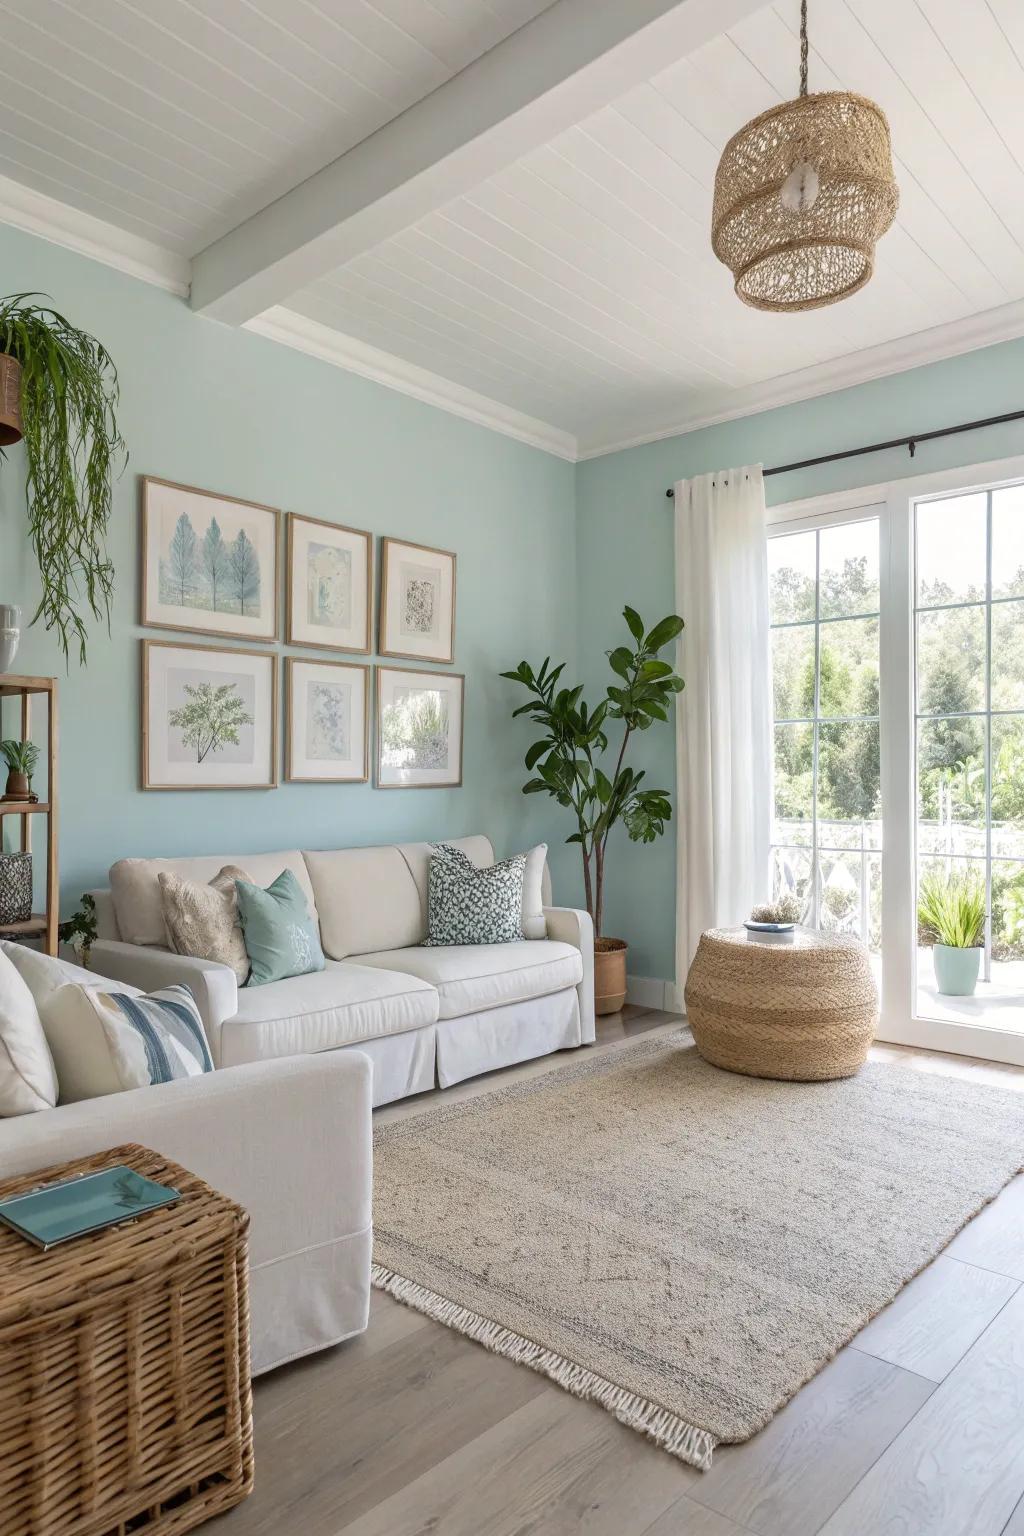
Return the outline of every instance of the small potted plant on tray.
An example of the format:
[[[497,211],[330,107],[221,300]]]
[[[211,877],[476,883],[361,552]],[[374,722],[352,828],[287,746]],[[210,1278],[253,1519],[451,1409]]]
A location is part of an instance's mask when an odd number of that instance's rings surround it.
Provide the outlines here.
[[[9,771],[3,798],[7,800],[30,802],[35,799],[31,787],[31,782],[40,754],[38,746],[34,742],[9,739],[0,742],[0,752],[6,763]]]
[[[683,631],[683,619],[671,614],[647,631],[640,616],[627,605],[623,614],[633,645],[621,645],[606,653],[615,678],[594,710],[582,698],[583,686],[557,687],[565,663],[551,667],[547,657],[537,673],[526,661],[502,676],[523,685],[532,697],[513,713],[528,716],[543,732],[526,753],[525,766],[535,774],[523,787],[524,794],[546,793],[575,814],[576,828],[565,841],[581,845],[586,905],[595,926],[595,1007],[598,1014],[618,1011],[625,999],[627,943],[603,934],[605,860],[609,832],[620,821],[632,841],[653,842],[672,815],[668,791],[641,787],[645,772],[626,765],[627,750],[634,733],[668,720],[672,699],[685,685],[671,664],[657,655]],[[609,721],[622,721],[622,734],[610,773],[602,765],[610,743],[606,728]]]
[[[986,917],[985,887],[978,875],[953,871],[931,870],[921,878],[918,895],[918,917],[919,933],[923,942],[932,946],[937,991],[942,995],[973,996],[978,980]]]

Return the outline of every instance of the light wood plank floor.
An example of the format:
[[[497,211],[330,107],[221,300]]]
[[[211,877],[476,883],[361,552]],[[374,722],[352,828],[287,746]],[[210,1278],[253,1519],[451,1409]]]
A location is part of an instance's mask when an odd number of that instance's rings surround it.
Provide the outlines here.
[[[1024,1536],[1024,1175],[1013,1183],[756,1437],[741,1446],[719,1448],[707,1474],[684,1467],[603,1412],[376,1292],[369,1331],[361,1338],[263,1378],[255,1388],[257,1484],[251,1500],[209,1528],[220,1536],[660,1536],[979,1536]],[[991,1081],[1024,1092],[1024,1070],[881,1045],[874,1059],[909,1062],[916,1069]],[[599,1022],[599,1051],[614,1050],[623,1040],[680,1026],[675,1016],[628,1007],[623,1014]],[[448,1099],[481,1093],[501,1082],[560,1069],[573,1055],[544,1059],[446,1091]],[[381,1119],[413,1115],[436,1094],[380,1110]]]

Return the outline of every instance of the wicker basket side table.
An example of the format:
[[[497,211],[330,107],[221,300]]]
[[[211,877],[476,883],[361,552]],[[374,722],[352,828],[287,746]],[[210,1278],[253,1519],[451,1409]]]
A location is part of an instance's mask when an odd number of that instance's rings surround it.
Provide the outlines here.
[[[684,993],[689,1022],[700,1054],[713,1064],[745,1075],[802,1081],[824,1080],[853,1075],[863,1063],[878,1023],[877,993],[867,950],[856,938],[798,928],[789,941],[759,939],[741,928],[710,930],[702,935],[689,972]]]
[[[123,1163],[182,1192],[178,1204],[43,1252],[0,1225],[0,1533],[11,1536],[178,1536],[243,1500],[252,1488],[253,1462],[247,1274],[247,1213],[179,1166],[138,1145],[124,1147],[0,1183],[0,1199],[45,1183]]]

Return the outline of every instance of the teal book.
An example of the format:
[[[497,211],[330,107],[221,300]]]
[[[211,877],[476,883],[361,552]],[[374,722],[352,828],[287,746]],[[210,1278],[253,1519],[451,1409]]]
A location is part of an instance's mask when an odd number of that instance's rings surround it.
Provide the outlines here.
[[[173,1203],[181,1197],[178,1191],[141,1175],[123,1164],[94,1173],[58,1182],[0,1202],[0,1221],[37,1246],[45,1250],[74,1238],[126,1221]]]

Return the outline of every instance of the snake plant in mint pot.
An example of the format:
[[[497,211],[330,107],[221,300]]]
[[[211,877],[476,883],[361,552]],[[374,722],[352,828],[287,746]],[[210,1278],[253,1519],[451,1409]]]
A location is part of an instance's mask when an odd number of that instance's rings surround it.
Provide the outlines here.
[[[613,827],[621,821],[631,841],[652,842],[663,832],[672,812],[668,791],[643,787],[644,772],[625,763],[634,735],[668,719],[673,698],[684,686],[683,680],[658,653],[674,642],[683,629],[682,619],[672,614],[647,631],[641,617],[628,606],[622,612],[633,644],[618,646],[606,654],[615,678],[593,710],[583,699],[583,686],[557,687],[565,663],[551,667],[548,657],[537,672],[526,662],[501,675],[524,686],[531,698],[513,713],[528,716],[543,732],[526,753],[525,766],[536,775],[523,786],[525,794],[546,793],[573,813],[577,827],[566,840],[581,847],[586,905],[595,926],[595,1004],[597,1013],[613,1013],[623,1005],[626,985],[626,941],[603,934],[604,890],[608,838]],[[621,721],[621,733],[610,743],[609,723]]]
[[[34,301],[45,296],[23,293],[0,299],[0,454],[23,438],[29,535],[40,573],[42,594],[32,622],[42,617],[46,628],[54,632],[67,661],[72,643],[77,645],[81,663],[85,661],[87,632],[84,611],[108,621],[113,585],[113,566],[106,553],[105,539],[111,511],[113,472],[126,459],[125,446],[117,425],[118,381],[114,363],[103,345],[50,307]]]

